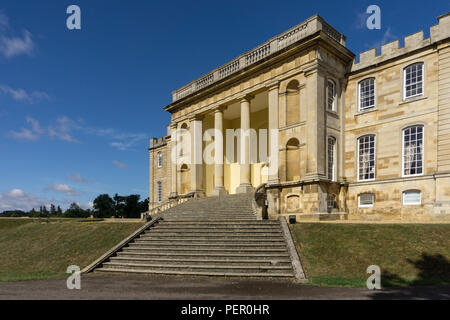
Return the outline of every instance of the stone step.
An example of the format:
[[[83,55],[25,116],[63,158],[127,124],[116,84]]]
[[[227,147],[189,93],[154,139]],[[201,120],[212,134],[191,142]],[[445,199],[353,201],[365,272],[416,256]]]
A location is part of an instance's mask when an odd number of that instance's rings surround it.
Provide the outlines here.
[[[270,226],[273,225],[280,226],[279,222],[277,221],[229,221],[225,220],[221,221],[204,221],[182,220],[173,221],[169,220],[163,220],[164,225],[198,225],[219,226],[223,225],[228,226],[247,225],[245,226],[262,225],[266,225]]]
[[[249,246],[268,247],[276,245],[280,245],[284,246],[285,244],[284,239],[270,240],[238,239],[215,240],[209,239],[200,239],[182,240],[176,239],[171,240],[167,239],[136,239],[134,243],[130,243],[130,246],[134,244],[141,245],[156,245],[160,244],[165,245],[178,245],[182,246],[189,245],[207,245],[220,247],[227,246],[240,246],[241,244],[244,246]]]
[[[193,246],[179,247],[168,247],[152,246],[149,245],[145,246],[135,246],[122,248],[124,252],[128,252],[132,251],[139,252],[154,252],[177,253],[234,253],[287,253],[286,247],[274,248],[247,248],[243,247],[225,248],[227,247],[222,248]]]
[[[172,232],[176,231],[180,232],[199,231],[205,231],[205,230],[213,232],[217,231],[218,232],[228,231],[237,232],[260,231],[278,231],[281,229],[277,226],[239,226],[235,227],[213,226],[204,225],[196,226],[170,226],[161,224],[151,228],[149,232],[158,231],[167,231]]]
[[[285,248],[285,242],[274,243],[270,242],[262,243],[254,242],[250,243],[246,242],[228,243],[218,242],[215,243],[206,241],[202,243],[182,243],[175,241],[151,241],[144,240],[137,242],[129,243],[129,247],[151,247],[155,246],[159,248],[218,248],[262,248],[260,247],[269,248]]]
[[[171,235],[160,234],[162,235],[153,235],[149,234],[147,235],[142,235],[136,239],[149,240],[169,240],[184,241],[195,240],[218,241],[225,241],[229,240],[238,241],[240,240],[245,241],[257,241],[261,242],[268,241],[284,241],[283,235],[273,236],[259,236],[249,235],[245,236],[233,235],[225,236],[219,237],[221,236],[214,235],[206,236],[208,235],[203,235],[196,237],[190,237],[185,234]]]
[[[133,250],[135,251],[124,251],[118,252],[118,256],[123,257],[141,257],[152,258],[156,257],[173,258],[193,258],[193,257],[205,259],[232,259],[236,260],[243,259],[241,260],[252,259],[264,260],[279,259],[289,259],[289,254],[286,252],[282,253],[239,253],[235,252],[227,253],[212,253],[208,252],[194,253],[187,253],[183,252],[179,253],[167,252],[151,252],[139,251]]]
[[[144,263],[174,264],[181,265],[196,265],[200,264],[217,265],[223,265],[224,263],[228,265],[249,266],[261,265],[264,266],[291,266],[291,262],[288,258],[278,259],[264,259],[266,260],[254,259],[251,260],[247,259],[221,259],[193,258],[171,258],[151,257],[153,258],[145,257],[127,257],[120,256],[116,257],[112,257],[110,261],[114,262],[137,263],[135,264]]]
[[[292,274],[292,266],[267,266],[263,265],[253,266],[243,266],[229,265],[199,264],[197,265],[193,264],[189,265],[169,264],[145,263],[136,263],[114,262],[105,262],[102,267],[104,268],[146,270],[144,269],[175,271],[182,271],[183,273],[191,271],[206,272],[228,272],[251,273],[256,273],[254,272],[263,273],[267,272],[276,273],[288,273]]]
[[[190,271],[176,271],[164,270],[146,269],[142,270],[134,269],[126,269],[104,268],[100,268],[95,271],[101,272],[118,273],[150,274],[174,275],[187,276],[195,276],[218,277],[239,277],[270,278],[286,278],[291,279],[293,276],[293,274],[288,272],[284,273],[260,273],[256,272],[252,273],[226,272],[208,271],[210,272]]]

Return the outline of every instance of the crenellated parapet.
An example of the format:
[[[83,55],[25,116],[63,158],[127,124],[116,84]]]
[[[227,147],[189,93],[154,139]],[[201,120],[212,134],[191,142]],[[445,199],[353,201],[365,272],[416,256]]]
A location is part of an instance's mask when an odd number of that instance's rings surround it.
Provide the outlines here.
[[[416,33],[410,35],[404,38],[404,46],[400,48],[400,42],[397,40],[390,42],[381,46],[381,54],[377,55],[377,50],[374,48],[361,53],[360,58],[358,63],[354,62],[351,71],[354,72],[368,67],[409,53],[426,47],[432,44],[435,44],[450,37],[450,13],[448,13],[439,17],[438,18],[439,23],[430,28],[430,37],[424,39],[424,31],[422,30]]]
[[[150,141],[150,149],[154,149],[159,147],[167,145],[167,142],[166,137],[161,137],[159,138],[151,138]]]

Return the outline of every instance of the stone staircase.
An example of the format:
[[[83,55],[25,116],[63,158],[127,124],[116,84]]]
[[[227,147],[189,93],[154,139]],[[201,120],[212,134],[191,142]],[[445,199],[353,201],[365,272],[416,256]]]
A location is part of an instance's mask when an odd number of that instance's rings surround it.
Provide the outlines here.
[[[163,218],[142,233],[130,243],[104,262],[96,271],[106,272],[204,276],[245,277],[261,277],[294,278],[293,269],[279,221],[257,220],[252,211],[252,194],[241,194],[215,197],[193,199],[167,210],[162,214]]]

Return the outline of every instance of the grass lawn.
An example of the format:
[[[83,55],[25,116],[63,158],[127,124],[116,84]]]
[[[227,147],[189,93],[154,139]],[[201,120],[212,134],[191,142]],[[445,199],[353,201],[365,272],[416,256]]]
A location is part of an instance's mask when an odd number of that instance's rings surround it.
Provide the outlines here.
[[[67,277],[66,270],[69,265],[78,265],[81,269],[86,266],[140,227],[142,223],[115,222],[111,223],[93,220],[73,219],[50,219],[48,223],[43,219],[0,219],[0,281],[8,281],[34,279]]]
[[[367,267],[371,265],[378,265],[381,269],[381,278],[382,286],[436,284],[450,284],[450,224],[358,224],[316,223],[298,223],[290,226],[296,238],[296,243],[303,266],[306,270],[308,278],[313,285],[332,286],[365,287],[367,278],[371,275],[366,273]]]

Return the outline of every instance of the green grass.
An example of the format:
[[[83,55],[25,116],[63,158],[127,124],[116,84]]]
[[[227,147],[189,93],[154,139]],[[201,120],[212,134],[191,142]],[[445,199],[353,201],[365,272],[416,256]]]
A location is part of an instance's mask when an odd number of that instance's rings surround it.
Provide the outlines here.
[[[371,275],[366,273],[367,267],[371,265],[378,265],[381,269],[381,276],[382,286],[436,284],[450,284],[450,224],[343,224],[329,223],[297,223],[291,227],[296,240],[299,253],[308,278],[313,285],[326,286],[353,287],[365,287],[367,278]]]
[[[69,265],[79,265],[82,269],[140,227],[143,223],[133,223],[121,222],[108,223],[97,220],[83,219],[50,219],[47,223],[46,219],[0,219],[0,281],[9,281],[67,277],[66,270]]]

